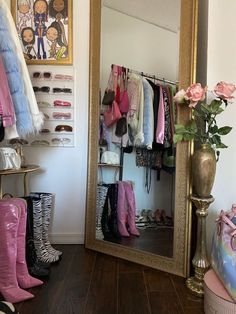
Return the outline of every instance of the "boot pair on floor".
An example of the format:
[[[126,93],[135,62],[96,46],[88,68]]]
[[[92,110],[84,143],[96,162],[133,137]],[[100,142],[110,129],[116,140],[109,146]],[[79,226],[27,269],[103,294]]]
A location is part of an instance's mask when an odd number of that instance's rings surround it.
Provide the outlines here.
[[[10,199],[4,199],[0,200],[0,237],[1,241],[0,250],[0,292],[6,301],[14,303],[20,302],[34,297],[34,295],[24,290],[36,286],[43,285],[42,281],[30,276],[27,267],[25,255],[25,246],[27,207],[26,200],[19,198],[12,198]]]

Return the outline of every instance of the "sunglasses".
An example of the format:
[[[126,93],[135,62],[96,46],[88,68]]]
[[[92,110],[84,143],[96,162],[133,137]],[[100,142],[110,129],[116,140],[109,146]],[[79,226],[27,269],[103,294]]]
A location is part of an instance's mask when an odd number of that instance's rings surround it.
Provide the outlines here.
[[[54,75],[54,79],[59,80],[73,80],[73,76],[71,75],[56,74]]]
[[[44,86],[40,87],[36,86],[33,86],[34,93],[35,92],[42,92],[49,93],[50,91],[50,87],[48,86]]]
[[[66,120],[71,119],[71,113],[67,112],[53,112],[53,113],[52,115],[53,119],[64,120],[64,119]]]
[[[51,79],[52,77],[52,73],[50,72],[33,72],[32,77],[34,78],[38,78]]]
[[[55,131],[58,132],[72,132],[73,130],[73,128],[71,126],[67,125],[58,125],[55,127]]]
[[[65,106],[66,107],[70,107],[71,105],[71,103],[66,101],[59,100],[55,100],[54,102],[54,106],[58,106],[61,107]]]
[[[72,93],[72,89],[68,88],[60,88],[56,87],[54,88],[53,89],[53,93]]]
[[[58,144],[67,144],[71,142],[71,139],[67,138],[54,138],[50,141],[53,143]]]

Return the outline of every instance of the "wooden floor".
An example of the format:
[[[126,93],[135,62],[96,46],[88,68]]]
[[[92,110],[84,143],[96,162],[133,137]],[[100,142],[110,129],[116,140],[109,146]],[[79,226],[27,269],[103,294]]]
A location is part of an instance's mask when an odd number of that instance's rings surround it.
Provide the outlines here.
[[[184,279],[179,277],[158,271],[126,261],[102,254],[87,250],[81,245],[64,245],[59,247],[64,253],[63,257],[59,265],[52,266],[50,280],[42,286],[29,290],[35,295],[34,299],[18,304],[17,307],[21,314],[113,314],[146,314],[155,313],[176,314],[180,313],[193,314],[204,313],[203,308],[203,300],[191,295],[187,290],[184,283]]]

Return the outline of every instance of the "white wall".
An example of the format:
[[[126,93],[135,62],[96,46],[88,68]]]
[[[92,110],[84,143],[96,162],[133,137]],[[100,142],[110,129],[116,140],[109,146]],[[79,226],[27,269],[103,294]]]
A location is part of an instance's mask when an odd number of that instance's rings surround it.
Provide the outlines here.
[[[178,32],[170,31],[116,11],[106,7],[102,7],[102,33],[101,66],[101,87],[102,95],[106,87],[109,76],[111,64],[115,64],[163,78],[175,81],[178,79],[178,66],[179,36]],[[174,176],[163,171],[161,173],[161,177],[160,181],[156,181],[156,171],[152,171],[152,180],[150,193],[148,194],[145,187],[145,168],[142,167],[138,168],[135,164],[135,153],[124,155],[124,165],[123,180],[131,180],[135,182],[134,189],[136,200],[137,210],[150,209],[154,211],[158,208],[165,209],[167,214],[171,216],[173,194]],[[108,182],[107,170],[103,169],[103,179]],[[114,172],[112,172],[111,179],[114,180]]]
[[[75,120],[76,127],[75,142],[75,147],[71,148],[62,148],[30,147],[25,149],[26,158],[28,163],[37,164],[41,166],[42,170],[39,174],[30,174],[30,189],[33,191],[39,191],[52,192],[56,194],[56,206],[53,218],[51,234],[53,242],[66,243],[83,243],[84,239],[85,208],[86,196],[87,164],[88,103],[89,50],[89,0],[77,0],[73,2],[73,58],[76,77],[75,87],[76,93],[75,99],[76,107],[75,111],[76,115]],[[18,187],[22,186],[20,178],[16,176],[12,176],[4,179],[4,187],[9,191],[15,188],[17,194],[21,195],[24,192]],[[54,69],[60,69],[63,74],[63,66],[57,67],[56,65]],[[40,66],[40,69],[47,69],[47,66]]]
[[[220,0],[209,0],[209,9],[208,50],[207,81],[209,88],[213,88],[218,81],[222,80],[236,84],[236,39],[236,22],[235,18],[236,6],[236,2],[233,0],[227,0],[227,3]],[[221,209],[227,210],[231,208],[232,203],[236,203],[236,166],[235,162],[236,156],[236,100],[231,104],[229,104],[225,112],[218,117],[217,121],[220,126],[228,125],[234,127],[230,134],[225,137],[223,142],[229,147],[225,150],[221,150],[220,159],[217,165],[216,178],[212,193],[215,199],[215,200],[209,210],[209,215],[207,221],[207,234],[208,250],[210,253],[210,246],[212,235],[215,225],[214,220]]]

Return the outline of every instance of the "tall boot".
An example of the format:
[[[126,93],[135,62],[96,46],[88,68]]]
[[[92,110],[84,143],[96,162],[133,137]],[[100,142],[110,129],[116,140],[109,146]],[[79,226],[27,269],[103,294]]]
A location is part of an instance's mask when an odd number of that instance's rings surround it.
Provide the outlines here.
[[[42,235],[44,244],[47,251],[53,256],[57,257],[61,257],[63,253],[60,251],[53,248],[49,240],[49,236],[48,234],[51,221],[52,211],[55,206],[55,194],[49,193],[39,193],[41,194],[42,204],[42,215],[43,229],[43,233]]]
[[[121,237],[121,236],[118,229],[117,216],[117,210],[118,192],[118,184],[116,183],[112,184],[111,185],[108,194],[108,198],[109,196],[111,210],[108,223],[110,231],[111,231],[113,235],[116,239],[120,239]]]
[[[49,253],[46,248],[43,241],[43,230],[42,209],[42,201],[40,197],[36,197],[30,194],[31,199],[32,197],[33,207],[33,211],[34,231],[34,243],[36,251],[37,256],[39,260],[40,261],[48,263],[53,263],[58,262],[59,258],[58,256],[54,256]]]
[[[126,200],[125,189],[123,183],[123,181],[119,181],[118,184],[118,192],[117,211],[117,217],[118,229],[121,236],[125,237],[129,237],[129,234],[126,227],[127,212],[126,207]]]
[[[128,206],[128,219],[129,233],[136,236],[140,236],[140,234],[136,226],[135,221],[136,207],[135,196],[131,182],[124,181],[123,183],[125,191],[126,199]]]
[[[24,197],[27,203],[27,212],[26,233],[26,261],[29,272],[33,277],[47,279],[50,273],[50,272],[48,268],[50,267],[50,263],[45,263],[38,260],[34,243],[33,221],[33,206],[32,199],[29,197]]]
[[[111,240],[113,236],[111,230],[109,228],[109,215],[110,215],[109,210],[110,206],[109,203],[108,191],[107,193],[105,201],[103,208],[101,220],[101,225],[102,231],[104,238],[104,240]],[[109,192],[109,186],[111,185],[108,185],[108,190]]]
[[[108,187],[108,186],[103,185],[99,185],[97,186],[96,205],[96,236],[97,238],[101,238],[102,237],[101,232],[102,234],[102,226],[101,222],[102,218],[102,214],[103,210],[107,195]]]
[[[0,200],[0,237],[1,241],[0,252],[0,292],[3,296],[6,301],[13,303],[21,302],[25,300],[33,298],[35,296],[30,293],[20,288],[18,285],[16,273],[17,246],[17,234],[19,222],[20,209],[8,200]]]
[[[20,209],[20,214],[18,230],[17,235],[17,250],[16,269],[16,273],[19,286],[25,289],[31,288],[37,286],[41,285],[44,283],[42,281],[31,276],[29,274],[26,262],[26,258],[25,249],[26,245],[25,241],[26,235],[26,220],[27,216],[26,211],[27,205],[25,200],[20,198],[14,198],[10,199],[10,203],[11,202]]]

